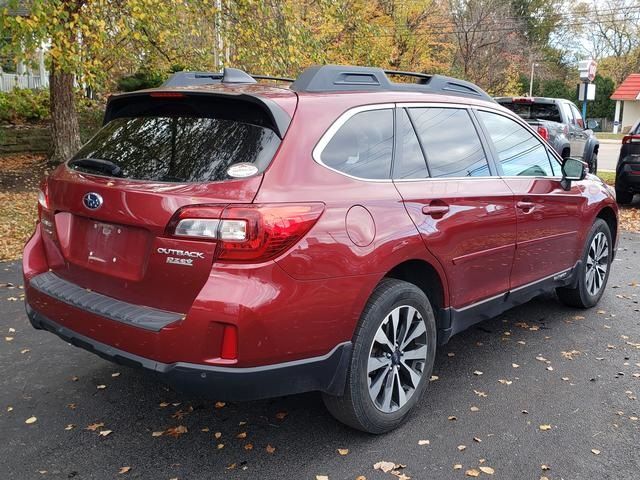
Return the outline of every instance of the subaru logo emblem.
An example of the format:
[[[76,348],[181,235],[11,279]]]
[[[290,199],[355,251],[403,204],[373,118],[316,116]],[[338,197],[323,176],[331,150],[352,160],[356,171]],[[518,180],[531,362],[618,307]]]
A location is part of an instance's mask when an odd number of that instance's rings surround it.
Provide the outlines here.
[[[91,210],[95,210],[99,208],[103,203],[103,198],[98,193],[92,192],[88,192],[90,193],[85,194],[83,198],[83,203],[85,207]]]

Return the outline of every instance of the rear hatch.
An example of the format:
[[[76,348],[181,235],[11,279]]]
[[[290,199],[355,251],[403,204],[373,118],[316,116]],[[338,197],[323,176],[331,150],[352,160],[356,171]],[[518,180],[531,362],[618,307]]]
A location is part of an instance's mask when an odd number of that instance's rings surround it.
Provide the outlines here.
[[[230,95],[151,91],[113,100],[107,108],[107,123],[71,160],[57,169],[44,183],[41,207],[42,230],[50,269],[59,276],[80,286],[124,301],[170,311],[186,313],[209,275],[216,251],[215,235],[211,238],[196,238],[185,230],[183,236],[176,235],[175,229],[181,214],[189,206],[198,206],[196,216],[218,218],[227,205],[252,203],[257,193],[265,170],[275,155],[284,134],[282,119],[287,117],[285,110],[278,110],[279,119],[275,119],[272,109],[279,108],[274,102],[262,101],[256,96],[239,93]],[[295,93],[290,100],[295,107]]]

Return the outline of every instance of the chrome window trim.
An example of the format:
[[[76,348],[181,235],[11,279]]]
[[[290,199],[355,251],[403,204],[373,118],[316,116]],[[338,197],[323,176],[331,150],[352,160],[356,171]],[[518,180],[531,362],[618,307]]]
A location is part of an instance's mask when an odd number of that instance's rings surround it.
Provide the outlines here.
[[[327,169],[352,179],[375,183],[393,183],[393,179],[373,179],[354,176],[336,169],[325,164],[321,159],[321,154],[331,140],[340,128],[350,119],[357,114],[368,111],[383,110],[389,109],[393,111],[396,107],[396,103],[384,103],[380,104],[373,104],[360,106],[352,108],[342,113],[324,133],[312,151],[312,157],[315,162]]]
[[[466,176],[462,177],[438,177],[434,178],[430,177],[414,179],[373,179],[354,176],[331,167],[322,162],[321,155],[326,146],[340,128],[351,118],[357,114],[365,111],[404,108],[428,107],[437,108],[453,108],[463,110],[467,110],[473,106],[463,104],[444,102],[403,102],[399,103],[393,103],[371,104],[351,108],[340,115],[321,137],[312,152],[312,157],[315,162],[325,168],[343,176],[356,180],[374,183],[421,182],[430,181],[487,180],[501,178],[497,176],[470,177]]]

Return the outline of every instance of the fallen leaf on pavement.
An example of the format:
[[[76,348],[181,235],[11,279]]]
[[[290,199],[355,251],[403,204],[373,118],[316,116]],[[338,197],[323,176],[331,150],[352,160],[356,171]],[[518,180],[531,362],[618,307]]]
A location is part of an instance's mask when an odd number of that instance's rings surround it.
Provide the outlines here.
[[[181,436],[183,434],[188,432],[187,427],[180,425],[179,426],[168,428],[164,433],[164,435],[173,436],[171,437],[177,438]]]
[[[591,452],[595,455],[599,455],[601,453],[600,450],[596,449],[592,449]]]
[[[483,375],[483,372],[478,370],[477,370],[472,373],[477,376]]]
[[[162,431],[155,431],[153,432],[152,433],[152,437],[157,437],[161,436],[166,432]]]
[[[110,375],[113,377],[118,377],[122,374],[119,372],[115,372]],[[125,468],[124,466],[123,468]]]
[[[112,432],[112,430],[103,430],[99,432],[99,436],[101,436],[105,437],[111,434]]]
[[[36,422],[37,420],[38,419],[34,416],[32,416],[25,420],[25,423],[28,424],[32,424]]]
[[[466,477],[467,476],[472,477],[477,477],[481,474],[480,473],[478,470],[474,469],[470,469],[465,472]]]
[[[97,385],[97,387],[95,388],[100,389],[106,389],[107,387],[106,385],[102,384],[101,385]]]
[[[249,444],[244,445],[244,449],[247,450],[253,450],[253,444],[251,443],[247,443]]]
[[[418,445],[430,445],[430,441],[428,440],[419,440],[418,443]]]
[[[72,424],[68,424],[65,428],[66,431],[74,429],[76,425]]]
[[[94,423],[89,425],[85,428],[86,430],[95,431],[104,426],[105,424],[102,422],[97,422],[99,423]]]
[[[325,475],[316,475],[316,480],[329,480],[329,477]]]
[[[460,451],[464,451],[467,447],[464,445],[458,445],[457,448]]]
[[[472,406],[471,408],[470,406],[470,411],[474,412],[478,412],[479,410],[480,409],[476,406]]]
[[[543,424],[539,426],[539,428],[540,430],[545,431],[550,430],[552,428],[551,425],[547,424]]]
[[[449,416],[448,419],[450,421],[456,421],[457,419],[457,417],[455,416]]]
[[[226,403],[220,401],[216,402],[215,405],[214,405],[216,409],[220,409],[224,407],[225,407]]]
[[[276,413],[275,418],[279,420],[283,420],[288,414],[287,412],[283,411]]]
[[[462,469],[462,465],[460,464],[455,464],[453,467],[454,470],[458,470]]]
[[[495,472],[496,471],[492,468],[487,466],[480,466],[479,469],[484,473],[489,475],[493,475]]]
[[[349,449],[337,449],[337,452],[342,456],[348,455],[349,451]]]
[[[266,447],[266,452],[270,454],[276,453],[275,452],[276,450],[277,449],[269,444]]]
[[[127,466],[125,466],[120,468],[118,473],[120,474],[124,474],[128,473],[131,469],[133,467]]]
[[[243,439],[247,437],[247,433],[245,432],[241,432],[236,435],[236,438],[241,439]]]
[[[513,363],[512,362],[512,367],[515,368],[519,368],[520,366],[519,364]]]

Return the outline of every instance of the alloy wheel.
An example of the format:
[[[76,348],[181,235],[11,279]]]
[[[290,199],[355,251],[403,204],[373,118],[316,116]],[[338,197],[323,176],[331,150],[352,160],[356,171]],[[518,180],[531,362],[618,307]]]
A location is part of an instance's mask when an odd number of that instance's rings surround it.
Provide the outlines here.
[[[426,323],[417,309],[411,306],[404,305],[395,308],[388,314],[378,329],[375,336],[370,349],[367,368],[369,395],[377,409],[385,413],[391,413],[403,407],[415,392],[423,376],[428,351]]]
[[[585,278],[587,291],[591,296],[595,296],[600,290],[604,284],[608,267],[609,257],[609,248],[607,238],[603,232],[598,232],[593,238],[589,248],[587,259],[587,263],[585,271]]]

